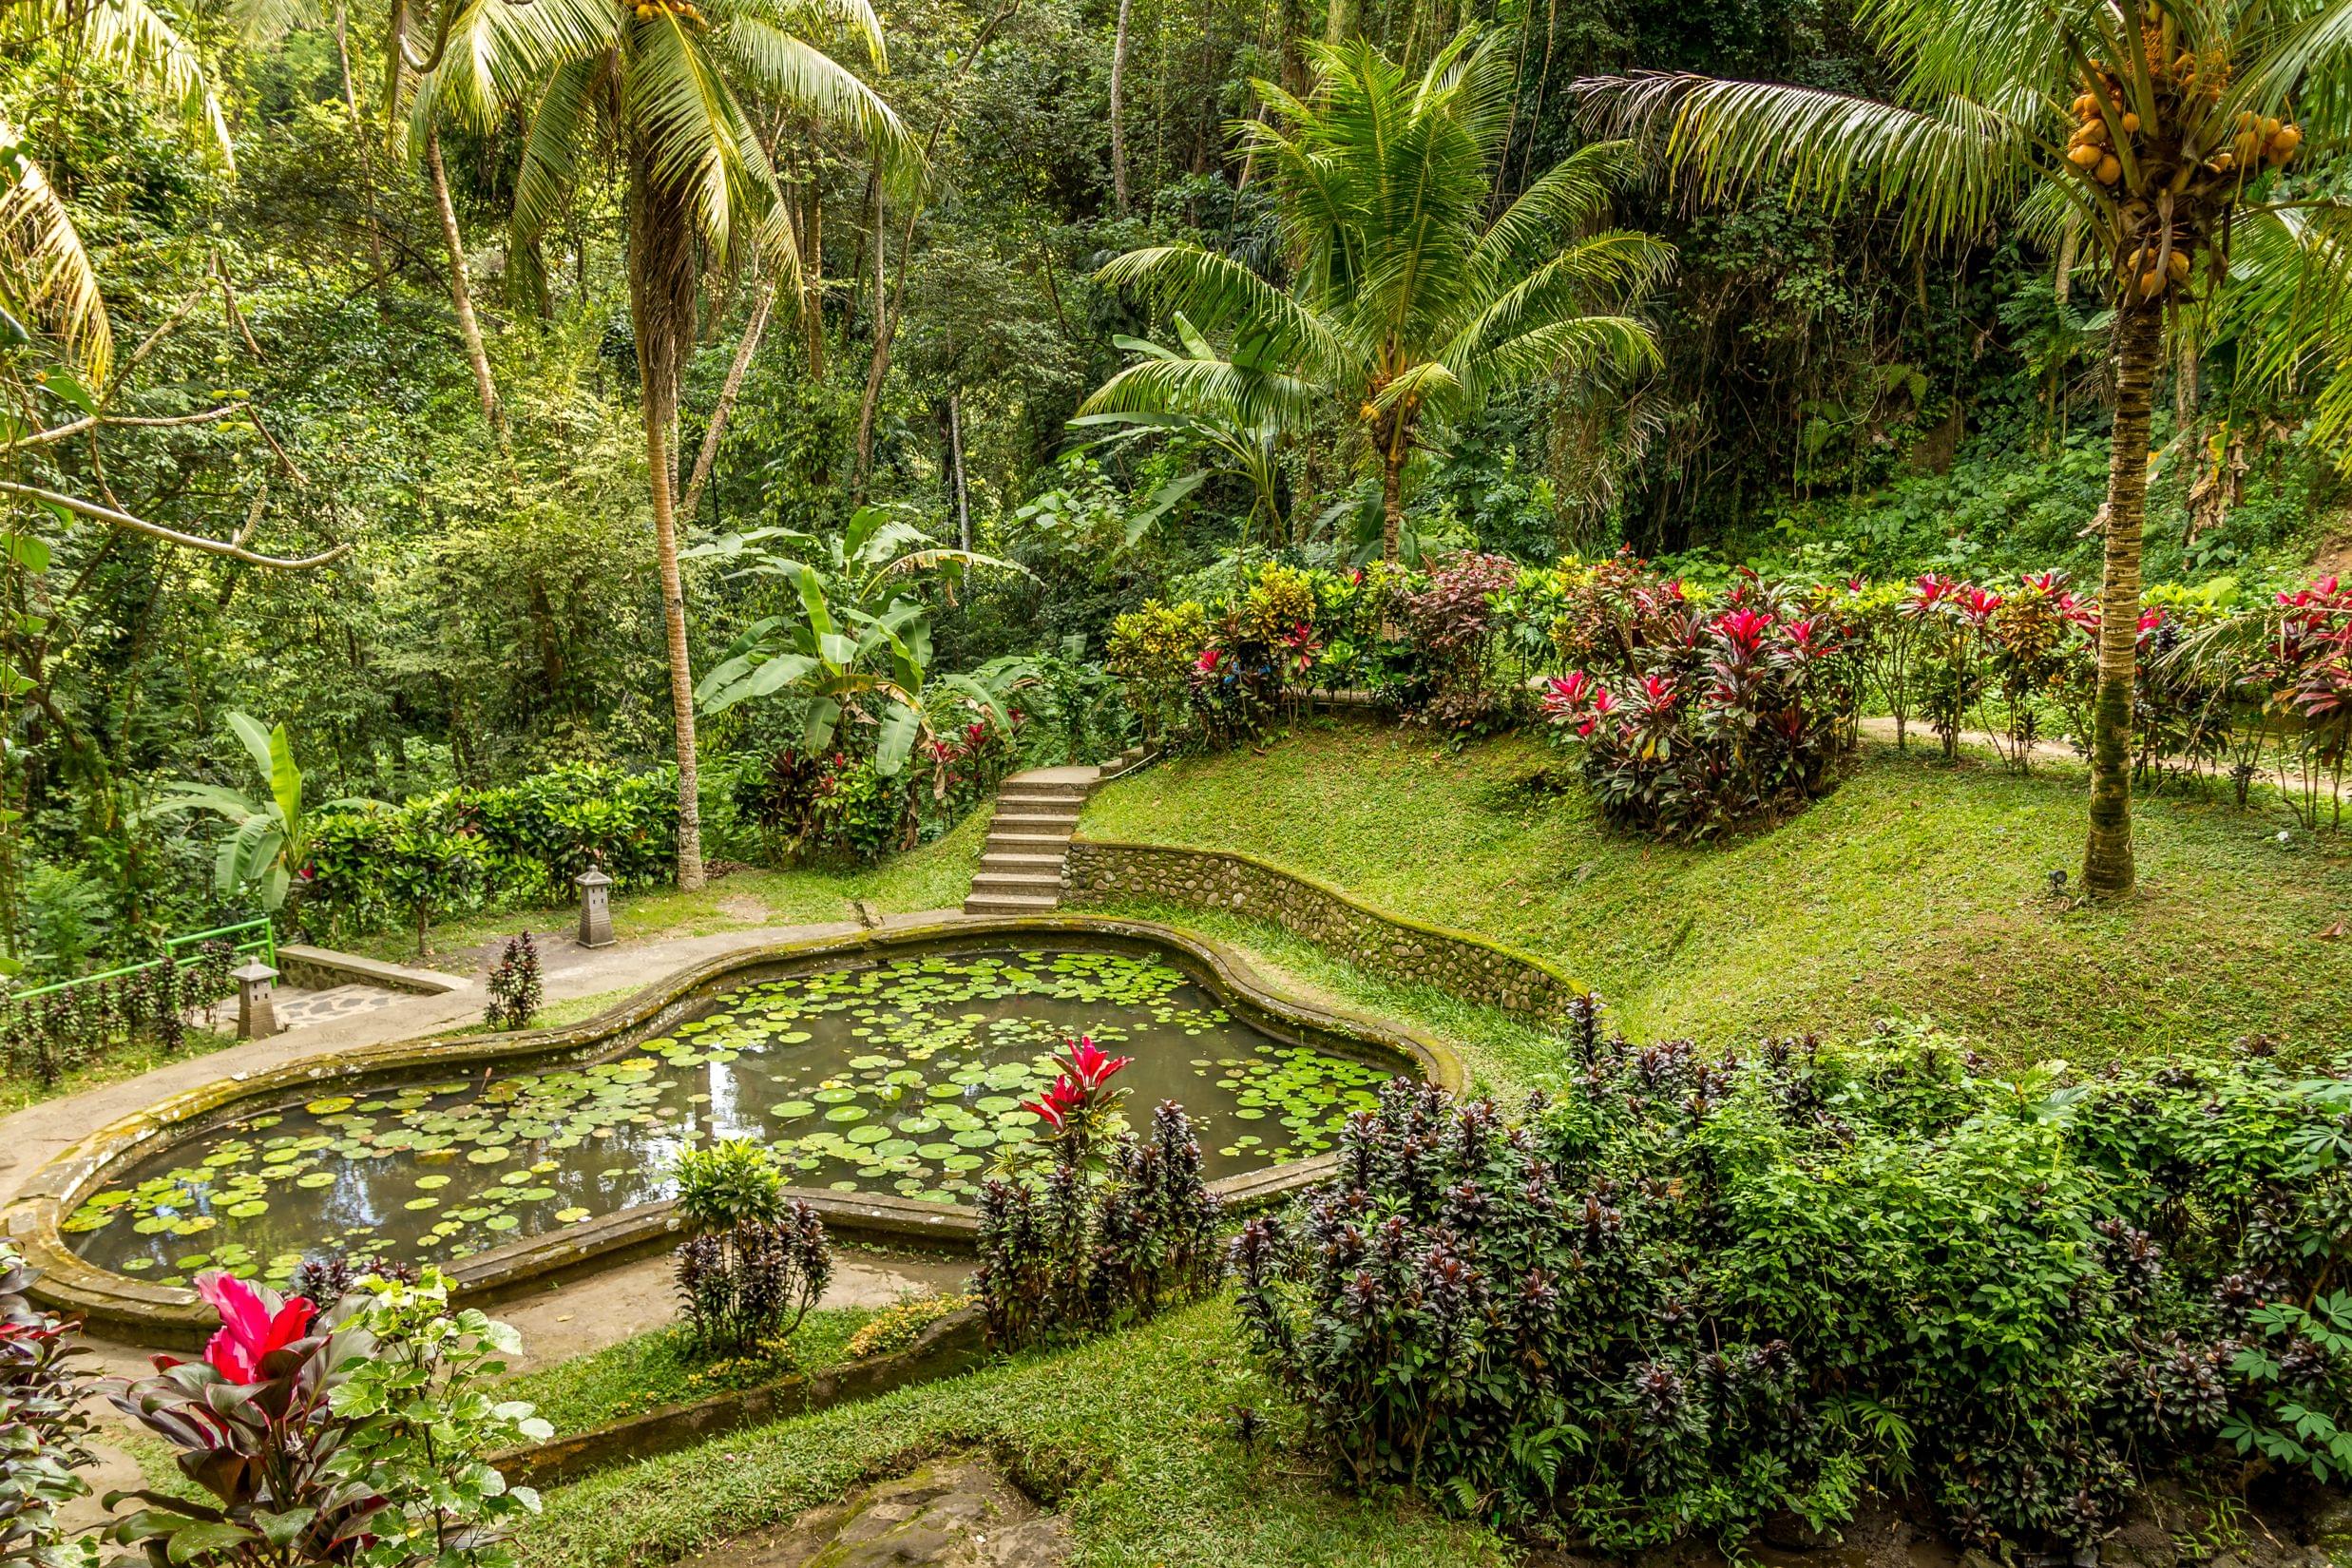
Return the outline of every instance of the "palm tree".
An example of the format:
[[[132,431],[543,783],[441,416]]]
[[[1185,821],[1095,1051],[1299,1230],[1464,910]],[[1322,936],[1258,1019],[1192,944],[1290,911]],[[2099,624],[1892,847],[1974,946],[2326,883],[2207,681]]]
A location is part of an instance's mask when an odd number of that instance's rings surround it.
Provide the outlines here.
[[[1090,399],[1083,412],[1187,411],[1305,430],[1320,399],[1335,401],[1366,464],[1382,477],[1385,556],[1397,555],[1405,468],[1429,431],[1498,392],[1550,372],[1585,373],[1650,365],[1658,357],[1649,328],[1629,312],[1671,264],[1672,249],[1650,236],[1618,230],[1593,232],[1630,150],[1619,143],[1587,145],[1539,179],[1498,216],[1489,217],[1512,87],[1511,62],[1495,36],[1463,30],[1414,77],[1365,41],[1309,47],[1315,75],[1304,99],[1266,80],[1255,83],[1270,118],[1240,126],[1254,164],[1268,169],[1279,201],[1288,292],[1231,258],[1188,243],[1143,248],[1113,260],[1100,275],[1105,283],[1135,286],[1232,345],[1223,356],[1156,355],[1125,369]]]
[[[423,77],[411,123],[428,127],[442,107],[484,131],[519,105],[530,118],[516,183],[510,273],[528,290],[541,237],[564,205],[591,133],[617,151],[625,172],[626,252],[679,774],[679,886],[702,886],[694,700],[677,536],[674,435],[680,376],[693,349],[699,266],[724,264],[754,250],[797,292],[801,273],[787,205],[738,83],[797,117],[852,125],[881,154],[903,156],[908,142],[896,115],[866,84],[802,35],[846,29],[863,42],[874,69],[885,65],[881,24],[868,0],[452,0],[429,51],[403,56]]]
[[[1864,0],[1856,22],[1885,61],[1894,86],[1884,100],[1797,86],[1664,74],[1588,81],[1578,86],[1601,127],[1654,135],[1669,165],[1692,177],[1702,197],[1723,201],[1774,182],[1794,201],[1837,205],[1857,198],[1900,213],[1903,237],[1917,248],[1973,237],[1998,217],[2014,216],[2040,236],[2090,241],[2115,314],[2109,350],[2117,388],[2107,503],[2092,786],[2082,878],[2093,897],[2117,898],[2134,886],[2130,801],[2131,728],[2151,410],[2169,316],[2221,288],[2235,230],[2310,204],[2320,222],[2342,230],[2342,208],[2300,202],[2291,169],[2304,134],[2292,119],[2299,94],[2331,143],[2352,126],[2341,83],[2352,60],[2351,0]]]

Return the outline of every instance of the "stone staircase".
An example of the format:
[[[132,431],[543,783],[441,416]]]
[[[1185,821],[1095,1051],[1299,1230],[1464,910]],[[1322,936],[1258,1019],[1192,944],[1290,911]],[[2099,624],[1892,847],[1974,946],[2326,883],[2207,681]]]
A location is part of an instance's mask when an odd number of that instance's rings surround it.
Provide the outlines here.
[[[1041,768],[1010,775],[1000,784],[990,831],[964,912],[971,914],[1029,914],[1050,912],[1060,906],[1063,862],[1083,804],[1094,786],[1139,765],[1145,755],[1141,748],[1134,748],[1110,764]]]

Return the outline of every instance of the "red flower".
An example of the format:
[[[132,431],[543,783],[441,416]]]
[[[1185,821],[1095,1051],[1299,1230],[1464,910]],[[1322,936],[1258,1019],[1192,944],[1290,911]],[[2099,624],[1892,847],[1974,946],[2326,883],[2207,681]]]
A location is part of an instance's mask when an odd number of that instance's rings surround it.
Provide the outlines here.
[[[1224,657],[1220,650],[1213,645],[1203,649],[1196,660],[1195,669],[1198,675],[1214,677],[1219,672]]]
[[[273,1309],[274,1295],[222,1272],[211,1271],[197,1276],[197,1293],[218,1310],[223,1326],[207,1343],[203,1359],[227,1382],[248,1385],[261,1380],[260,1365],[269,1355],[302,1338],[316,1313],[316,1306],[305,1297],[295,1296]]]
[[[1070,1045],[1068,1061],[1080,1088],[1090,1092],[1100,1087],[1102,1083],[1133,1061],[1130,1057],[1112,1058],[1096,1046],[1089,1036],[1082,1036]]]
[[[1053,1087],[1038,1099],[1025,1103],[1025,1108],[1035,1111],[1057,1132],[1062,1129],[1069,1114],[1082,1107],[1086,1100],[1085,1092],[1064,1073],[1058,1077]]]

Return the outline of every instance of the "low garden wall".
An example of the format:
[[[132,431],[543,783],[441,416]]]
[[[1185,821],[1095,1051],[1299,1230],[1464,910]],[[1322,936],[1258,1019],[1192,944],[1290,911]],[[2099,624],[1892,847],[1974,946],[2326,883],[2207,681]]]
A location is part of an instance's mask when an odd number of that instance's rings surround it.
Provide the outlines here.
[[[1405,982],[1435,985],[1474,1002],[1532,1019],[1555,1016],[1583,989],[1566,975],[1530,955],[1463,933],[1386,913],[1357,902],[1333,887],[1236,852],[1080,838],[1072,841],[1063,865],[1064,899],[1075,904],[1139,899],[1224,910],[1267,919],[1367,970]]]
[[[611,1466],[687,1447],[722,1434],[873,1397],[912,1385],[958,1375],[984,1365],[987,1357],[985,1318],[977,1308],[966,1308],[934,1321],[904,1350],[692,1402],[669,1405],[583,1432],[489,1457],[509,1485],[547,1486]]]

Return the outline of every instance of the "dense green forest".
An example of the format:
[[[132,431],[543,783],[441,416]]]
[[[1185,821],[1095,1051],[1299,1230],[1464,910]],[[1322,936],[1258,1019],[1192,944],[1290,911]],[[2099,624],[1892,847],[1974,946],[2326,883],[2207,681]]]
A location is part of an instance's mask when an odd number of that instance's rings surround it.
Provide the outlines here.
[[[214,876],[226,803],[192,801],[188,782],[251,792],[282,723],[311,803],[509,787],[583,763],[635,774],[679,761],[679,716],[697,683],[701,856],[759,858],[761,785],[809,755],[947,748],[968,715],[1025,705],[1033,759],[1125,739],[1098,666],[1116,616],[1238,580],[1256,554],[1324,568],[1484,549],[1536,564],[1632,549],[1701,583],[1744,564],[1819,577],[2063,569],[2096,583],[2115,387],[2113,272],[2079,228],[1979,194],[1891,201],[1884,169],[1840,201],[1816,166],[1764,159],[1686,182],[1635,98],[1594,80],[1649,71],[1772,79],[1864,104],[1903,86],[1885,24],[1831,0],[1510,0],[1463,8],[1438,0],[1028,0],[604,6],[455,0],[434,12],[297,0],[18,0],[0,59],[0,113],[11,158],[9,389],[4,938],[36,975],[58,976],[270,900],[266,864],[303,875],[301,822],[246,832],[254,876]],[[2339,361],[2308,265],[2247,215],[2232,280],[2176,299],[2153,378],[2145,578],[2258,600],[2342,562]],[[1290,326],[1235,328],[1252,289],[1289,286],[1310,337],[1387,285],[1319,251],[1300,182],[1348,112],[1377,119],[1467,73],[1475,102],[1440,129],[1447,200],[1488,237],[1428,313],[1524,312],[1471,374],[1445,361],[1265,372]],[[2290,124],[2263,203],[2329,196],[2344,166]],[[894,621],[883,581],[911,584],[921,617]],[[842,615],[836,647],[808,607],[812,586]]]

